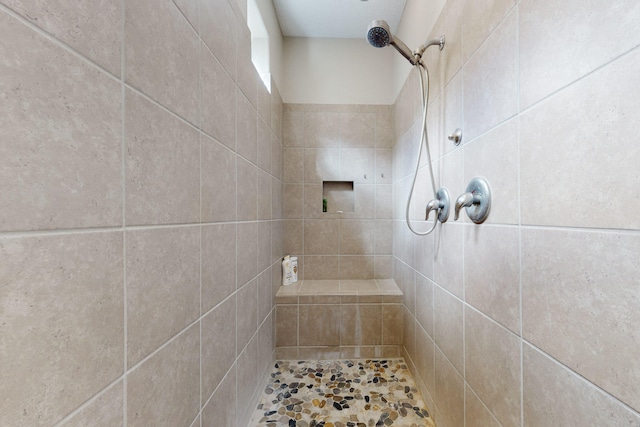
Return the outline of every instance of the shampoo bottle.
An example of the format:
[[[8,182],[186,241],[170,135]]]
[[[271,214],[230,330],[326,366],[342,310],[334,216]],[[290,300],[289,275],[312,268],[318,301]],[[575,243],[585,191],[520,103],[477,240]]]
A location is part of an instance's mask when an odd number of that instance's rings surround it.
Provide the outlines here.
[[[285,256],[282,262],[282,275],[283,281],[282,285],[285,286],[291,285],[293,282],[293,274],[291,261],[289,255]]]
[[[298,261],[297,263],[298,258],[296,257],[291,257],[290,260],[291,260],[292,276],[292,283],[294,283],[298,281]]]

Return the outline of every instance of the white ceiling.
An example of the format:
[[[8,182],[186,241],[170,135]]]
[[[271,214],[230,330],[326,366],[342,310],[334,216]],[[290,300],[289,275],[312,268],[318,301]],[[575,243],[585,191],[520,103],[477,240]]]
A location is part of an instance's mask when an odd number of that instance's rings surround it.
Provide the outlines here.
[[[387,21],[391,29],[392,33],[396,33],[407,0],[273,0],[274,5],[283,36],[294,37],[335,38],[365,38],[368,26],[373,19],[383,19]]]

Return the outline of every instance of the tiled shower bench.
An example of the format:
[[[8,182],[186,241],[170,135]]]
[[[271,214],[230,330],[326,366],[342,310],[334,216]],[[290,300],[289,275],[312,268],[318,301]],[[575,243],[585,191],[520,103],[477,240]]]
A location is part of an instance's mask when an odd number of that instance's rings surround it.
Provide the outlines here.
[[[288,286],[281,286],[276,295],[276,358],[282,360],[399,357],[403,336],[403,322],[402,293],[392,278],[384,280],[304,280]]]

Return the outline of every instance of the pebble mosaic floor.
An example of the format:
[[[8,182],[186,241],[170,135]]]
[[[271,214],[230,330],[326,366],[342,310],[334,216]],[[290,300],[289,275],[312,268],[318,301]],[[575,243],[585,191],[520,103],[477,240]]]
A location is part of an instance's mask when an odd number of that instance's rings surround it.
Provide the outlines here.
[[[436,427],[427,411],[421,396],[403,359],[377,360],[278,361],[248,427]]]

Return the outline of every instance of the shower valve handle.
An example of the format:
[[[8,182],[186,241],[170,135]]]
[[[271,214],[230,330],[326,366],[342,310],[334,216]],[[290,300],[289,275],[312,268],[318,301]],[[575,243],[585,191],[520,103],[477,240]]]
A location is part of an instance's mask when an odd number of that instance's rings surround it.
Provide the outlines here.
[[[459,218],[460,209],[464,207],[469,207],[475,204],[480,203],[480,196],[474,194],[470,192],[466,192],[458,197],[455,204],[454,219],[456,222]]]
[[[454,220],[458,220],[461,208],[465,207],[468,216],[474,223],[479,224],[485,221],[489,213],[491,205],[491,191],[488,183],[483,177],[476,177],[471,180],[466,188],[466,192],[459,196],[456,201],[455,206]]]
[[[428,220],[430,213],[432,210],[436,212],[436,216],[438,212],[438,211],[444,207],[442,202],[436,199],[432,199],[434,200],[429,201],[426,208],[425,221]]]
[[[449,194],[446,188],[442,187],[437,191],[436,195],[436,199],[431,200],[427,205],[426,210],[425,220],[428,220],[429,215],[432,210],[435,211],[437,217],[436,220],[442,223],[446,222],[449,216],[449,212],[450,200]]]

